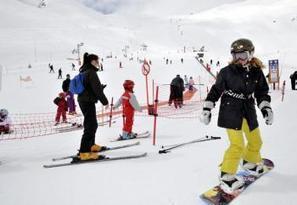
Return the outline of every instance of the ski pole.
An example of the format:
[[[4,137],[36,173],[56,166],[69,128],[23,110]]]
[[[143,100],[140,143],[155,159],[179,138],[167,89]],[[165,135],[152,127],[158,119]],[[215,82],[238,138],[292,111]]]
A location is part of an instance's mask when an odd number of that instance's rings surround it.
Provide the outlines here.
[[[211,139],[220,139],[220,137],[209,136],[206,136],[195,140],[189,141],[191,142],[181,143],[170,145],[163,145],[161,148],[163,149],[167,147],[171,148],[172,147],[179,145],[183,144],[181,145],[189,144],[197,142],[201,142],[200,141],[205,139],[209,139],[209,137],[211,137]]]
[[[165,149],[169,148],[174,147],[178,145],[184,144],[186,143],[176,143],[178,144],[166,145],[162,145],[161,148],[163,149],[167,148]],[[202,140],[208,137],[206,136],[195,140],[189,141],[191,142],[185,142],[188,143],[186,144],[191,143]]]
[[[209,136],[205,136],[205,137],[195,140],[192,141],[179,144],[173,145],[170,147],[166,149],[163,149],[159,150],[159,154],[162,154],[170,152],[170,150],[180,147],[190,144],[195,143],[202,142],[206,141],[215,140],[221,139],[221,137]]]
[[[109,118],[110,116],[109,123],[109,127],[111,127],[112,121],[113,107],[113,96],[111,100],[111,104],[110,107],[111,105],[110,111],[110,113]]]

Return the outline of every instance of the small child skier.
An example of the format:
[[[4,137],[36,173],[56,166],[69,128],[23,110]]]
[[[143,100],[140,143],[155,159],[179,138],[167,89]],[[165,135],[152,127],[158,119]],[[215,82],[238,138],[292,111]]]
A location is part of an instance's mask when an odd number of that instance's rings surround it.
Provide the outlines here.
[[[142,110],[133,91],[135,83],[131,80],[125,80],[123,86],[125,90],[123,94],[114,106],[114,110],[122,105],[123,111],[123,126],[122,135],[120,135],[120,139],[122,140],[126,140],[136,138],[137,134],[132,132],[134,117],[135,110],[141,112],[142,112]]]
[[[11,120],[9,116],[7,115],[9,114],[7,110],[5,109],[1,109],[0,112],[0,134],[5,133],[3,134],[7,134],[10,133],[11,129]]]
[[[192,76],[191,76],[189,80],[189,91],[192,91],[190,92],[194,91],[194,87],[195,83]]]
[[[61,115],[63,119],[64,124],[65,123],[67,122],[66,114],[67,108],[67,103],[65,99],[66,96],[65,93],[61,92],[60,94],[59,92],[59,97],[55,98],[54,103],[58,106],[57,110],[56,119],[55,117],[56,124],[54,125],[58,125],[60,121]]]

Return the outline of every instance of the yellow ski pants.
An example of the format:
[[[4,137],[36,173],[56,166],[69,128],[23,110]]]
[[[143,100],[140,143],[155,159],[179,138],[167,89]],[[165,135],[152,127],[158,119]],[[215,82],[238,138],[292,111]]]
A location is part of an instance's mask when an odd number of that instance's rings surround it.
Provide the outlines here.
[[[246,119],[243,119],[242,128],[241,130],[227,129],[227,133],[229,138],[230,144],[229,148],[225,152],[223,161],[221,167],[221,172],[232,174],[236,173],[241,159],[253,163],[257,163],[261,161],[261,156],[260,151],[262,144],[262,142],[259,128],[257,128],[252,131],[251,132],[248,125]],[[244,133],[247,140],[247,145],[245,145],[243,134]]]

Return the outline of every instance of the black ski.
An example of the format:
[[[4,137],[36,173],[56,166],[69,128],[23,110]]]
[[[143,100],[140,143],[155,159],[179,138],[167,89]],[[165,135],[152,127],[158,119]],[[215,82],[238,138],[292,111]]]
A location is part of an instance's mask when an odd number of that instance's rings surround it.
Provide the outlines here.
[[[170,152],[170,150],[180,147],[190,144],[201,142],[215,140],[221,139],[221,137],[208,136],[206,135],[205,137],[190,141],[191,142],[187,142],[173,145],[164,146],[160,147],[163,149],[159,150],[159,154],[162,154]],[[167,148],[164,147],[169,147]]]
[[[126,148],[134,146],[140,145],[140,142],[139,141],[134,143],[122,145],[118,146],[108,147],[107,146],[104,150],[100,151],[100,153],[103,152],[114,150]],[[53,157],[52,161],[57,161],[61,160],[70,159],[77,157],[77,155],[69,155],[69,156],[54,158]]]
[[[70,162],[66,163],[54,164],[43,165],[44,168],[53,168],[67,166],[78,165],[83,164],[94,163],[110,161],[122,160],[131,159],[135,159],[145,157],[147,156],[147,153],[143,153],[141,154],[132,155],[128,155],[113,157],[106,157],[102,159],[97,160],[81,161]]]

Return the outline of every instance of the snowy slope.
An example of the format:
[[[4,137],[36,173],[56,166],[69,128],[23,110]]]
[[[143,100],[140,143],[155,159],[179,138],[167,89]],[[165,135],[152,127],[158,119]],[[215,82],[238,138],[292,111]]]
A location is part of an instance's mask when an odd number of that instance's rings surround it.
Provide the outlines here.
[[[73,76],[76,72],[71,72],[69,57],[76,57],[70,53],[77,43],[84,42],[83,51],[94,52],[104,57],[110,54],[117,55],[117,59],[104,59],[105,72],[99,73],[100,80],[107,84],[106,93],[108,98],[117,97],[122,93],[121,85],[124,79],[130,78],[136,81],[136,94],[141,103],[145,102],[144,79],[140,71],[140,64],[135,61],[130,61],[122,56],[122,50],[126,44],[130,46],[128,55],[150,58],[153,62],[151,77],[159,84],[166,84],[177,74],[201,77],[204,84],[210,83],[209,78],[205,72],[197,63],[190,51],[192,47],[199,48],[205,44],[206,50],[206,59],[220,60],[225,65],[229,60],[229,45],[235,39],[241,37],[251,38],[256,46],[256,54],[267,63],[267,59],[280,58],[282,73],[281,80],[287,80],[294,67],[297,43],[296,39],[297,29],[297,2],[293,0],[255,0],[237,1],[233,0],[205,1],[190,0],[184,1],[155,0],[147,1],[142,0],[116,1],[95,1],[110,6],[110,2],[116,3],[110,15],[105,15],[84,4],[85,0],[48,0],[48,6],[41,9],[36,7],[38,0],[0,0],[0,64],[4,66],[3,83],[0,93],[0,107],[6,107],[13,113],[52,112],[56,109],[52,101],[60,90],[61,82],[57,80],[56,74],[48,74],[47,63],[52,62],[56,68],[63,67],[64,74],[69,73]],[[142,140],[140,146],[111,153],[114,157],[118,154],[148,152],[148,157],[144,159],[69,167],[50,170],[45,170],[42,165],[50,162],[50,158],[75,153],[80,141],[81,131],[20,141],[0,141],[0,198],[1,204],[9,205],[20,204],[31,205],[74,204],[97,204],[114,205],[119,204],[142,205],[188,205],[203,204],[198,198],[199,194],[218,183],[218,166],[228,145],[225,130],[216,127],[217,107],[212,121],[209,126],[202,125],[196,116],[174,119],[158,118],[158,146],[152,147],[150,138]],[[293,204],[297,199],[295,143],[297,143],[295,133],[297,109],[295,105],[297,94],[287,87],[285,101],[281,102],[280,91],[272,91],[273,106],[276,120],[273,126],[267,127],[258,113],[264,143],[262,155],[275,161],[276,169],[251,187],[232,204],[251,204]],[[157,154],[159,146],[165,144],[173,144],[198,138],[207,135],[223,136],[223,140],[193,145],[176,150],[166,156]],[[120,118],[112,128],[98,127],[97,142],[101,144],[114,145],[109,141],[116,137],[122,128]],[[152,118],[142,116],[135,119],[135,131],[152,130]],[[30,84],[20,84],[19,76],[31,76],[34,81]],[[161,93],[162,100],[168,98],[166,88],[162,86]],[[165,65],[163,57],[173,59],[173,65]],[[142,43],[149,45],[147,52],[139,51]],[[187,46],[187,54],[182,54],[183,46]],[[120,70],[118,64],[123,61],[124,69]],[[185,64],[180,63],[180,57],[185,57]],[[33,66],[30,70],[26,68],[29,63]]]

